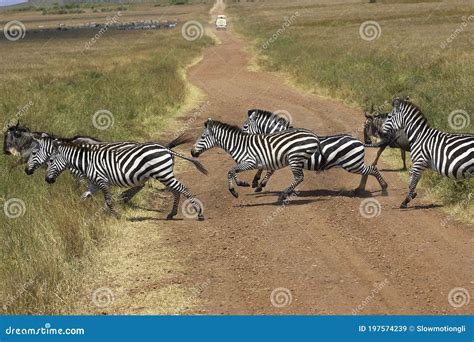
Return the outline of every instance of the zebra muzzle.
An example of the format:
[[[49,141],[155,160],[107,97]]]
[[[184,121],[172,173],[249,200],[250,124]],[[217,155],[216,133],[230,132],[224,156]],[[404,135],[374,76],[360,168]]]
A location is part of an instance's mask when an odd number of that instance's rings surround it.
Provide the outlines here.
[[[192,148],[191,153],[192,157],[196,157],[195,158],[199,157],[200,153],[196,151],[193,149]]]
[[[47,183],[52,184],[54,183],[56,179],[51,177],[46,177],[45,180]]]
[[[33,169],[25,168],[25,172],[27,175],[31,175],[35,172],[34,171]]]

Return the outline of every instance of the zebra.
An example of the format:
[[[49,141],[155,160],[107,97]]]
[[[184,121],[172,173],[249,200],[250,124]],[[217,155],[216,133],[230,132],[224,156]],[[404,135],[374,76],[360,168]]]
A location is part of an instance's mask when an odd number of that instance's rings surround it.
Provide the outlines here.
[[[148,179],[153,178],[158,180],[168,188],[174,195],[174,201],[172,211],[168,214],[167,219],[172,219],[177,213],[181,193],[186,197],[195,209],[198,215],[198,220],[204,221],[203,208],[186,187],[176,179],[173,173],[174,163],[174,156],[190,161],[201,172],[207,175],[207,171],[202,164],[196,161],[157,143],[138,143],[126,142],[121,145],[107,144],[76,144],[69,142],[55,141],[55,151],[51,154],[47,169],[46,182],[54,183],[57,177],[67,168],[74,169],[82,174],[102,191],[108,211],[116,215],[113,206],[112,196],[109,191],[110,186],[129,187],[141,187]],[[180,136],[169,144],[169,146],[176,146],[188,141]]]
[[[319,136],[321,148],[321,150],[314,153],[311,157],[304,161],[304,169],[314,171],[321,171],[330,169],[334,167],[341,167],[349,172],[363,175],[361,181],[358,187],[353,191],[355,195],[364,193],[368,175],[372,175],[377,179],[382,189],[382,196],[388,195],[387,190],[388,186],[375,165],[367,166],[364,162],[365,152],[363,143],[357,139],[347,134],[337,134],[339,135]],[[264,134],[268,132],[283,131],[290,127],[290,123],[285,119],[271,112],[258,109],[252,109],[248,111],[248,117],[243,126],[243,131],[252,134]],[[256,188],[255,192],[260,192],[266,186],[272,173],[268,172],[260,184],[258,182],[261,176],[262,170],[259,170],[255,176],[251,186]]]
[[[54,145],[55,141],[59,141],[75,143],[98,144],[106,144],[110,146],[123,146],[126,142],[116,143],[104,143],[97,139],[85,136],[76,136],[72,138],[60,138],[43,132],[40,137],[34,138],[32,140],[30,153],[25,170],[26,175],[32,175],[38,167],[46,164],[54,150]],[[139,186],[125,191],[121,194],[121,198],[124,203],[128,203],[144,186]],[[90,197],[99,190],[93,183],[87,181],[88,185],[87,190],[81,195],[81,199],[85,200]],[[87,180],[85,176],[75,169],[70,168],[71,173],[80,180]]]
[[[228,190],[234,197],[238,198],[238,193],[234,190],[233,179],[238,186],[248,186],[248,183],[240,181],[237,177],[237,173],[248,170],[257,169],[275,170],[290,166],[294,179],[290,184],[280,195],[278,200],[281,204],[304,179],[303,168],[304,160],[314,154],[319,148],[319,139],[317,135],[310,131],[302,129],[292,129],[267,135],[248,134],[243,132],[239,127],[210,119],[205,122],[202,134],[197,140],[191,152],[193,157],[198,157],[204,152],[214,147],[220,147],[230,154],[237,164],[228,171]]]
[[[388,115],[383,127],[383,134],[389,136],[398,130],[403,129],[407,134],[411,150],[410,156],[413,164],[410,171],[409,192],[404,201],[401,203],[400,208],[407,208],[408,203],[417,196],[416,189],[417,184],[421,177],[422,172],[426,169],[430,168],[438,172],[440,175],[454,179],[465,179],[473,175],[474,171],[474,134],[458,134],[443,132],[431,127],[419,107],[408,101],[395,98],[393,101],[393,109]]]
[[[364,123],[364,141],[367,147],[373,145],[372,137],[382,140],[388,141],[388,144],[380,146],[375,159],[372,165],[376,166],[381,155],[387,146],[391,148],[399,148],[401,152],[401,158],[403,162],[403,170],[407,170],[406,161],[406,152],[410,152],[410,147],[407,135],[403,130],[398,130],[393,136],[388,138],[383,136],[382,132],[384,123],[387,119],[388,113],[380,113],[378,108],[374,108],[372,114],[365,114],[366,119]]]

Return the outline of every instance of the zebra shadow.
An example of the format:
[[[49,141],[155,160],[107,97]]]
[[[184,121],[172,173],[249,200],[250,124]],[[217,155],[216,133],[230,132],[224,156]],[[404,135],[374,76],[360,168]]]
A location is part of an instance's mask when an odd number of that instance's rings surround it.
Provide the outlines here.
[[[402,209],[398,207],[394,207],[394,209],[398,209],[404,211],[423,210],[433,209],[440,208],[444,207],[444,205],[438,204],[427,204],[423,205],[416,205],[410,206],[407,208]]]
[[[169,220],[164,217],[150,217],[142,216],[139,216],[135,217],[131,217],[126,219],[127,221],[134,222],[153,221],[164,221],[168,222],[177,221],[182,221],[185,219],[179,218],[174,218],[171,220]]]
[[[257,203],[247,203],[237,204],[233,206],[235,207],[250,207],[271,206],[280,206],[283,204],[277,200],[273,201],[275,202]],[[285,205],[291,206],[298,205],[302,205],[323,201],[325,201],[325,199],[295,199],[293,196],[292,199],[286,204]]]
[[[371,192],[366,190],[357,194],[352,190],[341,190],[319,189],[316,190],[302,190],[297,192],[296,198],[301,197],[342,197],[357,198],[361,198],[374,197],[374,194],[382,192],[378,191]],[[272,195],[278,196],[281,192],[271,191],[266,192],[258,193],[253,194],[256,198],[268,196],[274,196]]]

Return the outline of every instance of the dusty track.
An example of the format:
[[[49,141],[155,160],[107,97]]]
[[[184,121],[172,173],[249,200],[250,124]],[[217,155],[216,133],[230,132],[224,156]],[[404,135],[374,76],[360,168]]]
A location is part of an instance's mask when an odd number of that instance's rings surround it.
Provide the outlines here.
[[[206,221],[180,220],[148,223],[146,228],[134,229],[137,241],[124,261],[130,266],[121,268],[126,273],[115,278],[128,279],[114,285],[123,296],[135,296],[129,301],[141,303],[137,310],[127,307],[111,309],[109,313],[164,313],[168,310],[154,310],[153,305],[160,305],[153,294],[168,282],[195,289],[199,299],[198,305],[189,304],[186,314],[350,314],[361,304],[359,314],[473,314],[473,303],[455,310],[448,302],[448,292],[455,287],[463,287],[474,295],[474,278],[473,227],[449,221],[443,225],[447,215],[439,209],[429,206],[421,191],[414,203],[418,207],[403,211],[397,209],[406,191],[406,185],[396,172],[382,172],[390,187],[388,197],[381,197],[376,179],[369,179],[367,188],[381,205],[381,214],[374,218],[365,218],[358,212],[363,199],[349,197],[339,190],[356,188],[360,178],[338,169],[320,174],[306,172],[304,183],[299,187],[300,195],[284,208],[277,206],[277,193],[289,183],[289,170],[277,171],[263,194],[256,194],[249,188],[238,188],[240,199],[233,198],[227,190],[226,173],[234,163],[223,151],[214,149],[199,157],[211,173],[206,178],[190,167],[178,177],[204,202]],[[191,82],[203,90],[209,103],[188,132],[196,137],[200,134],[203,121],[209,117],[240,125],[245,120],[248,109],[286,110],[292,115],[295,125],[311,129],[321,134],[358,131],[363,119],[362,113],[339,103],[303,93],[288,85],[279,76],[261,72],[251,72],[248,68],[250,58],[245,43],[230,30],[215,32],[223,44],[205,50],[203,61],[191,69],[188,75]],[[171,248],[176,250],[182,270],[169,270],[165,278],[146,280],[152,266],[162,267],[162,261],[155,259],[154,251]],[[280,287],[288,289],[292,297],[291,304],[281,308],[273,306],[270,299],[272,291]],[[164,236],[158,240],[151,237],[156,231],[147,230],[154,225]],[[251,180],[252,172],[243,175],[242,179]],[[183,125],[194,111],[181,118]],[[370,151],[367,158],[372,161],[375,151]],[[123,229],[130,229],[134,223],[128,223]],[[265,220],[270,216],[274,218],[266,225]]]

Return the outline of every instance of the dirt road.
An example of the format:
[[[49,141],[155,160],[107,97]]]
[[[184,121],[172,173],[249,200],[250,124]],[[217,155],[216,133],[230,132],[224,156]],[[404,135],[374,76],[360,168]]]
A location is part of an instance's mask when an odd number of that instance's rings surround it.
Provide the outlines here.
[[[462,288],[474,295],[473,226],[453,222],[441,209],[428,205],[432,202],[424,198],[422,190],[414,203],[418,207],[402,211],[398,207],[406,191],[406,185],[396,172],[382,172],[389,185],[389,197],[381,197],[376,179],[369,179],[367,188],[380,206],[373,218],[364,217],[360,211],[365,199],[349,197],[344,191],[357,187],[360,177],[341,170],[333,170],[319,174],[306,172],[299,196],[293,199],[290,205],[281,207],[276,204],[277,192],[286,187],[290,179],[290,170],[277,171],[264,193],[254,194],[251,188],[238,188],[240,199],[233,198],[227,190],[226,173],[234,162],[221,150],[214,149],[203,154],[199,159],[210,171],[207,178],[190,168],[179,176],[204,203],[206,221],[199,222],[189,219],[146,223],[146,227],[136,228],[144,222],[129,222],[123,229],[130,229],[126,252],[118,251],[117,259],[108,264],[126,264],[121,275],[113,274],[114,266],[108,267],[107,276],[113,278],[116,297],[127,296],[134,306],[109,307],[106,313],[172,313],[177,311],[192,314],[464,314],[473,313],[473,302],[456,309],[448,301],[448,293],[455,288]],[[359,132],[364,115],[359,111],[339,103],[303,93],[287,84],[278,75],[249,71],[250,56],[246,49],[246,43],[231,30],[214,32],[223,43],[205,51],[203,60],[189,71],[189,80],[206,94],[208,102],[202,114],[190,121],[196,110],[181,118],[182,124],[193,123],[188,132],[195,137],[200,134],[204,120],[210,117],[239,125],[243,123],[250,108],[286,111],[291,114],[294,125],[311,129],[321,134]],[[166,294],[155,295],[171,284],[177,284],[193,293],[193,303],[184,303],[184,310],[164,306]],[[155,251],[175,250],[172,258],[179,268],[153,273],[153,267],[162,268],[165,261],[156,259]],[[372,162],[376,151],[369,151],[367,159]],[[242,175],[248,181],[254,176],[252,172]],[[161,234],[158,240],[153,234]]]

